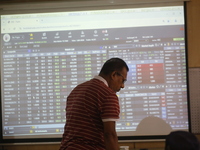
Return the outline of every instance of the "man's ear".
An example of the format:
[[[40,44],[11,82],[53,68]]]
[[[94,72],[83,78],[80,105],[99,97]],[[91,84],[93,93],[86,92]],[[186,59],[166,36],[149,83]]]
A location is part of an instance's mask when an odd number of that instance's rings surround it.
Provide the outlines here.
[[[117,72],[115,71],[113,71],[110,75],[112,80],[115,78]]]

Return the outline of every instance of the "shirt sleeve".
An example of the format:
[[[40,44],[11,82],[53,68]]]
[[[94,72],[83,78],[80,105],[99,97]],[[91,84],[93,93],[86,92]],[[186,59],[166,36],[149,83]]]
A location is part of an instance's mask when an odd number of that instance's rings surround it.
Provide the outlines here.
[[[103,122],[112,121],[118,121],[119,119],[119,115],[120,111],[119,106],[119,101],[117,96],[115,95],[117,94],[113,94],[113,95],[108,96],[104,101],[102,105],[102,109],[101,116]]]

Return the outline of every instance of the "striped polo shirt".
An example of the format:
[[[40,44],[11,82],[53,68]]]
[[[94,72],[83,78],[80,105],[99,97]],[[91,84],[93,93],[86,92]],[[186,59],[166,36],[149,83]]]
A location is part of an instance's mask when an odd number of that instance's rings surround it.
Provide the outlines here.
[[[65,129],[62,140],[60,150],[105,150],[104,138],[103,133],[103,122],[108,121],[117,121],[119,118],[119,105],[118,98],[115,93],[108,86],[106,80],[99,76],[97,76],[89,81],[88,81],[77,86],[70,94],[67,99],[66,114],[66,120]]]

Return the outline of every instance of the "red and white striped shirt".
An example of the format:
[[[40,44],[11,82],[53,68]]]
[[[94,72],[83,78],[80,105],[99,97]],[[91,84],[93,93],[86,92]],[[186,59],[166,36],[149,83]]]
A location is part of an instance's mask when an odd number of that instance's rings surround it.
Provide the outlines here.
[[[107,82],[102,77],[98,76],[97,77],[79,85],[71,92],[67,99],[66,114],[66,120],[65,129],[62,140],[60,150],[105,150],[104,138],[103,133],[103,122],[108,121],[117,121],[119,118],[120,109],[119,111],[119,104],[117,95],[107,86]]]

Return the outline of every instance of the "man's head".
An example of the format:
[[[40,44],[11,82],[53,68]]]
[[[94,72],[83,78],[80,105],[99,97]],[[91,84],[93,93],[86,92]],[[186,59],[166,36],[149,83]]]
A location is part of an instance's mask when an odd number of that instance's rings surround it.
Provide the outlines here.
[[[127,79],[127,73],[129,70],[129,69],[126,63],[122,59],[118,58],[112,58],[108,60],[104,63],[104,64],[99,74],[101,76],[108,82],[108,86],[115,92],[117,92],[122,88],[124,88],[124,84]]]
[[[171,132],[168,136],[167,134],[166,141],[165,150],[199,150],[200,146],[199,148],[199,142],[196,136],[192,133],[184,131],[173,131],[175,132]]]

